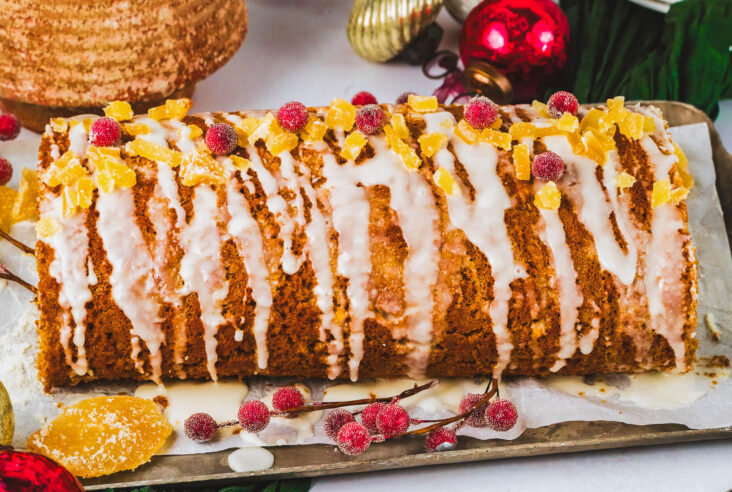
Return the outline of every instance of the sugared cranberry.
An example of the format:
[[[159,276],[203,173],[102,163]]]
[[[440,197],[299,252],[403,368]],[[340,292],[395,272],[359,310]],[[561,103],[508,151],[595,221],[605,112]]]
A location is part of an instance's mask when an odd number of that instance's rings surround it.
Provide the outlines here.
[[[380,402],[376,402],[368,405],[364,408],[361,414],[361,420],[363,424],[369,431],[374,434],[379,432],[376,420],[378,415],[381,411],[386,405]]]
[[[46,457],[35,453],[11,450],[0,451],[0,491],[36,491],[71,492],[83,492],[83,488],[77,479],[61,465]]]
[[[232,153],[236,147],[238,142],[238,139],[236,131],[232,125],[225,123],[217,123],[210,126],[207,131],[205,137],[205,142],[212,153],[216,155],[228,155]]]
[[[272,404],[275,410],[282,412],[304,405],[304,398],[301,392],[293,386],[285,386],[279,388],[274,392],[273,397]]]
[[[324,431],[329,438],[335,441],[337,440],[338,433],[343,426],[348,423],[355,422],[355,419],[352,413],[342,408],[338,408],[329,412],[326,416],[324,422]]]
[[[484,427],[486,424],[484,415],[487,404],[484,404],[472,411],[465,419],[466,424],[473,427]],[[485,395],[482,394],[472,393],[466,395],[462,400],[459,407],[460,413],[463,413],[474,405]]]
[[[370,446],[371,438],[367,429],[361,424],[357,422],[351,422],[342,426],[337,435],[337,443],[340,450],[347,455],[357,455],[363,453]]]
[[[532,174],[539,180],[544,181],[558,181],[563,175],[565,168],[564,162],[560,156],[552,152],[543,152],[535,157],[531,165]]]
[[[122,134],[120,124],[115,120],[108,117],[104,117],[98,119],[92,123],[89,132],[89,140],[91,144],[100,147],[106,147],[119,144]]]
[[[12,165],[4,158],[0,157],[0,185],[5,185],[12,179],[13,171]]]
[[[510,401],[502,399],[498,399],[491,402],[487,407],[485,413],[485,419],[487,424],[491,429],[504,432],[510,430],[516,424],[518,416],[517,410],[514,405]]]
[[[401,406],[395,403],[391,403],[383,407],[377,416],[376,423],[379,432],[386,437],[390,437],[403,434],[408,428],[410,424],[410,417],[407,411]]]
[[[579,104],[577,98],[571,93],[564,91],[560,91],[553,94],[549,99],[547,105],[547,110],[553,118],[559,118],[566,112],[576,116]]]
[[[254,433],[260,432],[266,428],[270,421],[270,412],[266,405],[260,401],[256,400],[252,400],[244,403],[240,406],[238,413],[238,418],[239,422],[244,429],[249,432]]]
[[[292,132],[297,132],[304,128],[308,121],[309,115],[307,108],[302,103],[295,101],[291,101],[281,106],[277,113],[277,120],[281,127],[286,130]]]
[[[410,91],[406,91],[399,95],[395,101],[397,105],[407,103],[409,95],[412,95],[416,93]]]
[[[7,113],[0,115],[0,141],[12,140],[16,138],[20,132],[21,126],[18,120],[14,115]]]
[[[482,129],[490,127],[496,120],[498,116],[498,106],[491,100],[484,96],[476,96],[467,103],[464,108],[464,117],[473,128]]]
[[[441,427],[431,432],[426,436],[424,446],[426,452],[431,453],[451,450],[455,448],[457,443],[457,437],[454,431],[446,427]]]
[[[206,442],[212,440],[218,427],[216,421],[208,414],[199,412],[193,414],[184,421],[184,434],[190,439],[197,442]]]
[[[376,104],[368,104],[359,109],[356,114],[355,122],[360,132],[366,135],[371,135],[380,131],[384,124],[386,119],[386,115],[382,108]]]
[[[358,105],[379,104],[375,96],[369,92],[365,91],[361,91],[354,95],[350,103],[354,105]]]

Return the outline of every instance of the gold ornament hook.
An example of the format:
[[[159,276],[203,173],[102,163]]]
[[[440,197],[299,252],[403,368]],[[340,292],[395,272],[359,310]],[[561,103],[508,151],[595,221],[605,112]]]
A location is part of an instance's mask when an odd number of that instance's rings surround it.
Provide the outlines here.
[[[491,99],[496,103],[500,105],[510,104],[513,100],[514,96],[514,91],[511,83],[506,76],[489,63],[482,61],[473,60],[468,64],[463,73],[463,83],[467,91],[471,93],[478,93]]]

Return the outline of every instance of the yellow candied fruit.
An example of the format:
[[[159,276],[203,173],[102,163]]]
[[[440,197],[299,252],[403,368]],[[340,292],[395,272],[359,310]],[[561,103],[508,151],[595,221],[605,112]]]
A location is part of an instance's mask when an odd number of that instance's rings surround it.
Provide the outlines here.
[[[132,154],[154,161],[166,163],[174,168],[180,164],[182,156],[181,152],[156,144],[140,138],[137,138],[127,144],[127,150]]]
[[[18,222],[26,220],[31,220],[37,218],[37,202],[39,189],[35,172],[27,168],[23,168],[18,189],[18,193],[13,206],[12,216],[13,222]]]
[[[522,138],[530,137],[534,138],[536,136],[536,132],[537,128],[533,124],[526,122],[517,122],[513,123],[509,129],[509,134],[513,140],[518,140]]]
[[[229,156],[233,165],[238,169],[243,172],[247,171],[249,169],[250,163],[248,159],[233,154]]]
[[[691,189],[694,185],[694,181],[689,171],[689,166],[688,159],[685,154],[681,147],[674,142],[672,142],[674,149],[674,153],[678,158],[677,167],[684,187]]]
[[[402,140],[400,139],[394,139],[392,149],[402,160],[404,164],[408,169],[413,170],[419,168],[421,160],[412,147]]]
[[[80,166],[80,162],[72,150],[67,150],[64,154],[54,161],[48,169],[44,172],[42,180],[47,186],[54,187],[63,183],[59,175],[68,167]]]
[[[607,113],[599,109],[591,109],[582,119],[579,127],[580,133],[590,129],[596,130],[603,133],[610,132],[614,132],[613,124],[607,117]]]
[[[435,112],[438,108],[438,101],[436,96],[421,96],[413,94],[409,94],[407,103],[410,108],[418,112]]]
[[[657,207],[666,204],[671,198],[671,188],[670,183],[668,179],[658,181],[654,182],[652,192],[652,207]]]
[[[121,101],[114,101],[107,105],[104,109],[105,116],[112,118],[120,122],[130,120],[134,115],[131,105],[127,102]]]
[[[52,236],[61,230],[61,226],[59,222],[52,217],[48,216],[44,216],[38,221],[35,226],[37,235],[41,238],[46,238]]]
[[[131,396],[98,396],[81,401],[64,409],[59,416],[29,437],[27,444],[29,450],[44,455],[57,461],[75,475],[82,478],[96,477],[126,470],[133,470],[149,460],[164,444],[172,432],[173,428],[154,401]]]
[[[149,126],[143,123],[127,123],[123,125],[124,130],[131,136],[143,135],[148,134],[150,130]]]
[[[653,117],[649,116],[644,116],[643,131],[647,133],[651,133],[655,132],[655,120]]]
[[[445,118],[440,124],[441,127],[448,129],[453,128],[455,125],[454,120],[450,118]]]
[[[404,116],[400,113],[395,113],[391,119],[391,126],[396,136],[401,139],[409,139],[409,130],[406,124]]]
[[[493,124],[490,125],[490,128],[496,130],[500,129],[500,128],[502,125],[502,119],[499,117],[498,119],[497,117]]]
[[[266,148],[272,155],[276,156],[284,152],[288,152],[297,147],[299,140],[298,136],[292,133],[279,129],[279,125],[275,124],[272,128],[278,128],[280,131],[271,131],[267,136],[265,140]]]
[[[53,118],[50,123],[51,128],[54,132],[59,133],[65,133],[69,128],[67,120],[63,118]]]
[[[203,136],[203,130],[198,126],[194,124],[190,124],[186,126],[189,129],[188,138],[192,140],[200,137]]]
[[[105,193],[109,193],[116,188],[128,189],[136,184],[136,173],[121,160],[119,148],[95,147],[91,146],[88,150],[89,161],[93,164],[97,171],[96,176],[98,188]]]
[[[91,126],[95,120],[96,119],[88,118],[84,118],[82,121],[82,123],[84,127],[86,133],[88,134],[90,130]]]
[[[453,177],[448,170],[441,166],[440,166],[434,174],[433,179],[436,185],[442,189],[447,195],[453,195],[460,194],[460,189],[456,181]]]
[[[444,147],[448,139],[447,135],[441,132],[437,132],[425,135],[421,135],[418,139],[419,144],[422,152],[425,156],[430,157],[434,156],[436,153]]]
[[[623,117],[625,111],[624,106],[625,102],[625,98],[622,96],[618,96],[607,100],[608,114],[612,120],[612,121],[616,122],[620,121]]]
[[[579,122],[577,117],[569,113],[565,112],[560,118],[554,121],[554,124],[559,130],[567,132],[574,132],[578,130],[579,126]]]
[[[556,210],[560,207],[561,201],[561,194],[556,185],[553,181],[548,181],[536,194],[534,203],[537,207],[550,210]]]
[[[327,126],[324,122],[314,115],[309,115],[309,121],[301,132],[301,137],[306,144],[318,142],[322,140],[327,130]]]
[[[628,138],[632,140],[638,140],[642,138],[644,133],[644,127],[645,119],[643,115],[632,112],[627,112],[624,118],[618,121],[618,127],[620,132]]]
[[[605,141],[600,139],[596,133],[588,129],[582,136],[585,148],[584,155],[592,159],[601,164],[605,162],[608,149]]]
[[[528,145],[524,144],[519,144],[515,146],[514,145],[512,154],[516,178],[520,180],[529,180],[531,175],[531,164]]]
[[[457,136],[466,143],[471,145],[477,143],[481,137],[480,132],[472,127],[467,121],[463,119],[458,124],[455,129],[455,135]]]
[[[73,162],[56,172],[56,178],[65,186],[69,186],[75,184],[80,179],[84,177],[88,174],[87,170],[83,167],[79,161],[75,159]]]
[[[224,178],[223,169],[220,163],[212,157],[211,153],[200,147],[195,148],[195,149],[184,154],[181,162],[180,169],[181,183],[186,186],[195,186],[201,184],[219,184],[224,182]]]
[[[12,217],[12,212],[17,195],[17,191],[7,186],[0,186],[0,229],[8,233],[13,222]]]
[[[673,204],[677,204],[682,201],[686,199],[689,193],[689,189],[684,187],[680,187],[673,190],[670,195],[670,200]]]
[[[348,160],[355,160],[360,154],[362,149],[367,143],[365,136],[358,131],[354,131],[347,136],[344,142],[343,150],[341,152],[342,157]]]
[[[192,101],[188,98],[182,98],[180,99],[167,99],[164,105],[151,108],[148,111],[148,116],[154,120],[175,119],[180,120],[186,116],[192,105]]]
[[[257,124],[255,128],[248,133],[248,137],[249,143],[253,145],[255,143],[260,139],[264,141],[267,137],[271,131],[273,126],[277,122],[275,117],[272,112],[268,112],[264,118]]]
[[[260,125],[261,121],[260,119],[253,117],[246,117],[241,120],[236,126],[243,131],[249,137],[253,131]]]
[[[500,149],[505,150],[510,150],[511,146],[512,138],[510,134],[503,132],[501,132],[488,128],[482,130],[480,134],[480,140],[483,142],[489,143]]]
[[[533,100],[532,103],[532,107],[537,113],[540,117],[548,118],[552,118],[548,111],[547,109],[547,105],[537,100]]]
[[[356,108],[352,104],[341,98],[336,98],[331,102],[327,116],[325,121],[327,126],[332,129],[340,129],[344,131],[350,131],[354,124],[356,113]]]
[[[632,187],[636,181],[636,178],[624,171],[619,174],[616,177],[615,183],[617,188],[623,190]]]

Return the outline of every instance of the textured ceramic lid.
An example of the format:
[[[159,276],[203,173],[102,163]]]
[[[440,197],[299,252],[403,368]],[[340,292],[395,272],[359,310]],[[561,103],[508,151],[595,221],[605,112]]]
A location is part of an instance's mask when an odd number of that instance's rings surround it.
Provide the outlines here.
[[[247,28],[247,11],[243,0],[0,0],[0,12],[4,13],[0,26],[0,97],[46,106],[97,106],[113,100],[145,101],[160,98],[206,77],[224,64],[236,52],[244,38]]]

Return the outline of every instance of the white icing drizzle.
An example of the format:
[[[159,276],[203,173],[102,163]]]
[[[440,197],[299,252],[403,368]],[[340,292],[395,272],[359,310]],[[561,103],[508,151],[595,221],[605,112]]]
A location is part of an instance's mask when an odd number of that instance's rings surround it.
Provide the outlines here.
[[[149,351],[153,380],[160,381],[162,356],[160,350],[164,337],[159,316],[159,304],[154,294],[155,285],[153,260],[146,246],[140,230],[135,220],[135,213],[132,190],[119,189],[109,193],[100,193],[96,205],[99,216],[97,222],[97,229],[113,271],[109,278],[113,299],[131,323],[133,339],[133,358],[138,369],[142,369],[136,338],[142,339]]]
[[[135,118],[135,123],[145,124],[149,129],[148,133],[142,134],[135,137],[155,144],[164,147],[168,147],[167,139],[169,134],[168,130],[158,121],[148,117],[144,116]]]
[[[466,193],[446,196],[449,216],[453,225],[462,230],[470,241],[486,256],[491,267],[494,299],[490,306],[483,307],[491,317],[498,356],[493,372],[493,377],[500,378],[502,372],[509,362],[513,346],[507,326],[508,320],[508,307],[512,294],[510,286],[511,282],[526,275],[523,267],[515,262],[510,240],[504,220],[505,210],[511,207],[511,201],[496,171],[497,161],[497,151],[492,145],[484,143],[470,145],[454,135],[453,128],[444,128],[439,124],[446,119],[454,119],[450,113],[434,113],[425,115],[428,133],[441,131],[447,134],[458,158],[465,168],[476,191],[476,200],[472,203]],[[454,159],[451,153],[443,148],[435,156],[436,162],[454,174]]]
[[[629,251],[627,255],[618,244],[615,238],[610,220],[610,214],[613,210],[595,174],[597,163],[591,159],[574,154],[565,135],[544,137],[544,142],[548,150],[557,154],[564,160],[566,168],[565,176],[561,182],[561,190],[567,193],[574,205],[578,210],[579,219],[593,236],[598,257],[602,268],[616,275],[621,282],[626,285],[632,284],[636,275],[637,257]]]
[[[69,148],[78,158],[83,159],[86,155],[86,151],[89,145],[89,136],[82,121],[79,121],[83,118],[81,117],[74,118],[80,122],[70,129],[68,133],[69,143]],[[95,115],[93,118],[97,118]]]
[[[203,184],[194,188],[193,208],[194,212],[193,217],[185,228],[179,234],[180,245],[184,252],[180,265],[180,275],[184,285],[179,290],[180,295],[197,293],[204,333],[204,344],[207,357],[207,367],[212,379],[217,380],[216,363],[218,358],[216,334],[220,325],[227,323],[221,313],[222,303],[228,294],[228,282],[222,266],[220,254],[221,240],[217,225],[218,209],[216,192],[207,185]]]

